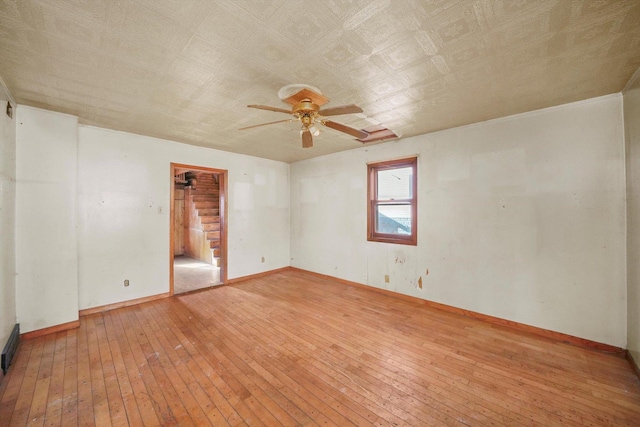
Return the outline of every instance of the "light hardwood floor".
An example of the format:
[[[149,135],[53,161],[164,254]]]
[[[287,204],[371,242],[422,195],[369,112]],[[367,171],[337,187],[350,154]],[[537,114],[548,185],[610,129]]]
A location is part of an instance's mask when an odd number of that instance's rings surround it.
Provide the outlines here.
[[[78,329],[22,341],[15,363],[0,387],[0,425],[97,425],[101,426],[146,425],[371,425],[390,426],[413,425],[640,426],[640,383],[623,357],[572,346],[429,308],[423,305],[291,270],[257,279],[82,317]]]

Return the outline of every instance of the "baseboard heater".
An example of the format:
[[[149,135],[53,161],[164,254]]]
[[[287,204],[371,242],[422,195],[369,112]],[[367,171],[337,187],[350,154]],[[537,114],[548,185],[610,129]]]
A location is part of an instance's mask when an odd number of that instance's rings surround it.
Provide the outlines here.
[[[2,352],[1,357],[1,362],[0,366],[5,376],[7,372],[18,347],[20,335],[19,324],[16,324],[13,329],[5,346]]]

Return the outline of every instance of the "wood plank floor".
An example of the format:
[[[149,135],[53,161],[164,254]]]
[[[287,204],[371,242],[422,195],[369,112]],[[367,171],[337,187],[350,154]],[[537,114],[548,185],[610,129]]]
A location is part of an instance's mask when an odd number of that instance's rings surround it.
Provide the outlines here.
[[[640,426],[640,383],[623,357],[571,346],[428,308],[422,305],[290,270],[258,279],[82,317],[79,328],[21,342],[14,364],[0,387],[0,425],[19,426],[234,425],[335,425],[426,426],[431,425],[514,426]]]

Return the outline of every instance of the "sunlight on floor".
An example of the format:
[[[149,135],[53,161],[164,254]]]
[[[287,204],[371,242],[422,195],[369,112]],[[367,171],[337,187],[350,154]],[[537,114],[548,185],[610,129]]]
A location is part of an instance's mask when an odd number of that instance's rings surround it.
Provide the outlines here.
[[[177,294],[213,286],[220,285],[220,268],[195,259],[183,256],[174,257],[174,293]]]

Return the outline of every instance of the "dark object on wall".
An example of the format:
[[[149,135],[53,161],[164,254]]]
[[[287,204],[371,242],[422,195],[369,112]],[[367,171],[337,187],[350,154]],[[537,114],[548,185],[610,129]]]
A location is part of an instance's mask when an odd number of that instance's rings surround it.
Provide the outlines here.
[[[5,346],[2,352],[1,359],[1,364],[0,366],[4,374],[6,375],[12,360],[17,350],[19,342],[20,335],[19,328],[19,324],[16,324],[13,329]]]
[[[7,102],[6,111],[6,113],[9,118],[13,118],[13,110],[12,106],[10,102]]]

